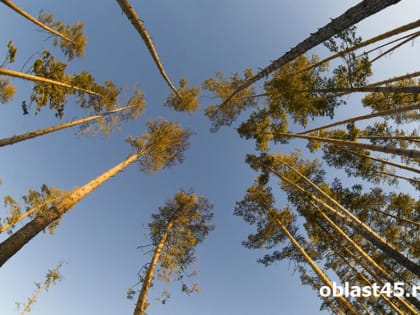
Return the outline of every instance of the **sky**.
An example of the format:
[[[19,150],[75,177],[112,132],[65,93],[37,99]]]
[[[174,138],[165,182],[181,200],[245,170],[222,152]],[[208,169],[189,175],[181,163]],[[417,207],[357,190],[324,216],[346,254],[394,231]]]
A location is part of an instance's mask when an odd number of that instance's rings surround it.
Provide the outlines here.
[[[64,1],[41,0],[33,2],[19,0],[15,3],[36,17],[41,9],[53,13],[60,20],[67,23],[84,22],[88,43],[85,57],[69,63],[67,71],[73,73],[86,69],[100,82],[111,78],[119,87],[140,87],[145,93],[147,108],[145,114],[136,121],[125,123],[120,130],[109,136],[77,137],[74,128],[0,149],[0,198],[9,194],[17,199],[31,188],[38,189],[43,183],[67,190],[82,185],[121,161],[132,151],[124,139],[130,135],[136,136],[146,130],[146,121],[160,117],[178,122],[194,131],[184,163],[150,176],[141,173],[135,164],[100,187],[66,214],[54,235],[40,234],[6,263],[0,270],[0,315],[18,314],[15,302],[24,302],[35,290],[34,282],[41,282],[48,270],[53,268],[63,259],[66,263],[62,269],[64,279],[46,293],[42,293],[30,314],[55,315],[132,314],[135,302],[126,299],[125,292],[137,279],[137,271],[151,258],[136,247],[149,243],[144,235],[146,225],[154,211],[181,188],[203,195],[214,205],[214,223],[216,228],[197,249],[199,275],[195,279],[202,289],[201,293],[190,296],[180,293],[180,283],[170,284],[171,298],[164,306],[153,299],[159,296],[159,283],[148,292],[152,301],[148,314],[219,315],[284,314],[327,314],[319,311],[320,301],[310,288],[302,286],[292,263],[285,261],[266,268],[255,261],[270,251],[261,250],[251,251],[240,246],[253,229],[233,214],[235,202],[240,200],[256,174],[244,163],[245,155],[254,149],[254,143],[239,138],[234,128],[223,128],[217,133],[209,133],[210,123],[202,112],[212,101],[206,92],[202,93],[200,110],[194,114],[177,113],[162,106],[170,91],[159,74],[144,44],[115,1]],[[167,72],[174,82],[184,76],[191,85],[199,85],[217,71],[222,71],[227,75],[249,68],[258,71],[319,28],[357,2],[325,0],[316,1],[236,0],[214,1],[179,0],[141,1],[132,2],[151,36]],[[7,41],[12,39],[18,50],[17,61],[10,67],[19,71],[29,57],[49,47],[63,61],[63,57],[51,44],[44,33],[2,4],[0,10],[0,58],[5,57]],[[59,123],[53,112],[44,107],[40,114],[22,116],[20,102],[30,96],[31,84],[15,79],[17,94],[13,101],[1,106],[0,138]],[[418,0],[406,0],[358,24],[359,34],[366,38],[417,19],[420,6]],[[419,70],[418,42],[386,58],[373,68],[377,80]],[[75,103],[68,103],[65,109],[65,121],[85,115]],[[349,116],[349,106],[337,113],[337,118]],[[310,52],[326,54],[325,49],[319,48]],[[320,125],[324,120],[317,120],[310,125]],[[1,206],[0,217],[6,216]],[[363,111],[355,101],[357,111]]]

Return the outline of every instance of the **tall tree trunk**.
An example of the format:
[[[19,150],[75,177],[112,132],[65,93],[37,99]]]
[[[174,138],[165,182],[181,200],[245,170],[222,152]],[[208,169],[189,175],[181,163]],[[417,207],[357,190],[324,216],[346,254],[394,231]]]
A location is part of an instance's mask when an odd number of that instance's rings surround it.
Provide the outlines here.
[[[131,5],[128,0],[116,0],[124,13],[128,18],[143,40],[147,47],[159,71],[164,79],[168,85],[177,96],[182,99],[174,85],[169,78],[165,70],[156,50],[152,40],[145,27],[142,21],[139,17],[134,9]]]
[[[72,40],[56,30],[41,22],[22,9],[12,2],[8,0],[0,0],[0,1],[13,10],[28,20],[45,30],[67,41],[71,42]]]
[[[136,305],[133,315],[144,315],[145,313],[147,297],[147,293],[152,283],[152,281],[160,256],[169,234],[174,224],[175,220],[175,216],[174,215],[165,228],[164,232],[161,237],[158,244],[155,249],[152,259],[146,273],[138,299]]]
[[[72,127],[89,122],[95,120],[130,109],[135,106],[133,105],[130,106],[126,106],[98,115],[94,115],[65,123],[45,128],[10,137],[2,139],[0,139],[0,147],[10,145],[33,138],[48,134],[53,132]]]
[[[283,232],[289,239],[297,250],[299,251],[306,261],[321,280],[333,291],[333,284],[327,276],[317,264],[312,259],[305,250],[294,237],[289,231],[276,216],[271,210],[269,214],[271,216]],[[353,305],[342,295],[338,297],[338,298],[342,304],[346,307],[350,314],[358,314]]]
[[[373,63],[381,58],[386,55],[389,54],[405,44],[413,40],[420,35],[420,32],[416,32],[410,37],[406,39],[394,46],[383,52],[374,58],[370,60],[369,61],[370,64],[374,64]]]
[[[420,104],[418,103],[414,103],[416,104],[411,104],[406,106],[393,109],[386,110],[374,112],[369,114],[358,116],[343,120],[311,129],[298,133],[299,134],[306,134],[325,129],[344,124],[373,118],[377,117],[381,117],[396,114],[401,113],[412,110],[420,109]]]
[[[350,151],[343,149],[340,150],[362,157],[370,159],[374,161],[380,162],[384,164],[390,165],[398,168],[407,170],[412,172],[419,173],[420,173],[420,169],[419,169],[402,164],[391,161],[386,160],[375,157],[368,155],[362,154],[354,151]]]
[[[100,175],[83,186],[74,190],[71,194],[59,201],[57,205],[51,208],[46,212],[36,216],[35,218],[21,228],[4,241],[0,243],[0,267],[27,243],[39,233],[49,226],[52,223],[60,218],[77,203],[105,182],[123,170],[129,165],[137,160],[144,152],[140,151],[131,155],[122,162]]]
[[[312,187],[319,193],[326,198],[335,205],[350,219],[351,225],[354,229],[378,248],[382,250],[387,256],[393,259],[410,271],[420,277],[420,266],[412,261],[402,254],[397,250],[389,243],[352,213],[352,212],[348,210],[333,198],[326,193],[308,178],[293,167],[285,163],[282,163],[288,167],[294,172],[307,182]],[[277,171],[270,167],[271,172],[278,176],[282,176]]]
[[[334,59],[345,55],[351,52],[379,41],[412,29],[416,28],[420,26],[420,19],[405,25],[399,27],[387,32],[381,34],[364,41],[349,48],[332,55],[305,69],[304,71],[307,71],[311,69],[319,66]]]
[[[13,223],[11,223],[1,226],[0,230],[0,234],[3,233],[11,228],[17,223],[30,216],[37,211],[42,207],[46,206],[48,204],[63,198],[71,194],[71,192],[69,192],[62,195],[48,200],[28,210],[24,213],[19,216]]]
[[[237,94],[261,79],[267,76],[285,64],[293,60],[307,51],[327,40],[334,35],[344,30],[366,18],[388,7],[401,1],[402,0],[365,0],[347,10],[347,11],[337,18],[331,20],[331,22],[321,28],[282,56],[251,78],[247,80],[234,91],[231,94],[223,103],[222,105],[227,103]]]
[[[319,212],[322,218],[328,222],[330,226],[350,244],[365,260],[369,262],[369,264],[381,273],[389,283],[395,283],[395,279],[384,269],[371,257],[355,242],[327,215],[318,207],[314,205],[315,209]],[[409,309],[415,314],[417,311],[409,304],[401,298],[397,297],[400,302],[408,309]],[[416,303],[416,307],[420,310],[420,302],[415,298]]]
[[[356,137],[359,139],[371,139],[376,140],[374,139],[395,140],[402,140],[418,142],[420,141],[420,137],[418,136],[409,136],[391,135],[380,135],[376,136],[370,135],[361,135]]]
[[[368,85],[359,87],[355,87],[345,88],[344,87],[338,88],[328,88],[307,90],[303,89],[304,90],[295,90],[292,92],[299,93],[311,93],[309,92],[318,93],[340,93],[339,96],[359,92],[382,93],[399,93],[420,94],[420,86],[405,86],[401,87],[389,86],[376,86],[374,82],[372,85]],[[268,96],[268,93],[264,94]],[[257,95],[260,96],[262,95]]]
[[[420,185],[420,181],[419,179],[411,178],[404,176],[399,175],[387,172],[382,171],[378,171],[378,173],[385,175],[389,177],[394,177],[396,178],[405,180],[413,184],[415,184]]]
[[[102,96],[99,93],[72,85],[70,84],[45,78],[39,76],[35,76],[33,75],[4,68],[0,68],[0,75],[15,77],[22,79],[31,81],[36,82],[46,83],[71,89],[72,90],[83,92],[88,94],[98,96]]]
[[[384,281],[376,272],[371,269],[369,265],[365,263],[359,258],[355,256],[354,252],[345,246],[341,247],[346,253],[348,257],[352,257],[357,264],[359,265],[371,275],[380,286],[384,286],[387,282]],[[419,301],[416,297],[412,296],[406,298],[411,304],[416,306],[418,310],[419,308],[420,310],[420,305]],[[402,304],[406,305],[406,301],[403,300],[402,297],[393,297],[393,298],[398,300]],[[415,310],[413,314],[419,313]],[[337,239],[333,236],[330,236],[335,239]],[[407,282],[405,281],[408,284]]]
[[[372,287],[373,283],[359,270],[342,254],[335,247],[331,247],[334,253],[334,255],[338,256],[343,262],[369,286]],[[404,312],[396,305],[384,294],[380,293],[382,298],[397,314],[401,315],[405,315],[406,313]],[[416,312],[415,308],[413,312]]]
[[[332,143],[339,146],[347,146],[359,148],[368,150],[375,151],[392,154],[415,159],[420,159],[420,150],[405,149],[397,148],[386,146],[382,146],[346,140],[331,138],[308,135],[305,135],[293,133],[282,133],[280,132],[275,135],[280,136],[294,138],[298,138],[323,142]]]

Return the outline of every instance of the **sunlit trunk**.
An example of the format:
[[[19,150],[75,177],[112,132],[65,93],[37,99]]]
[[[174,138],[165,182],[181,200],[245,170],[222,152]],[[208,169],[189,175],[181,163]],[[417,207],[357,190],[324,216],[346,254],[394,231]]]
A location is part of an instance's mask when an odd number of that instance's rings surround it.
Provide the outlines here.
[[[323,142],[332,143],[338,146],[351,147],[359,148],[368,150],[375,151],[392,154],[415,159],[420,159],[420,150],[409,149],[395,148],[387,146],[382,146],[365,143],[363,143],[347,140],[337,139],[324,137],[304,135],[300,134],[292,133],[278,133],[275,135],[280,136],[294,138],[299,138],[303,139]]]
[[[48,134],[57,131],[72,127],[79,125],[108,116],[122,111],[127,110],[133,107],[133,105],[127,106],[116,109],[105,113],[100,115],[94,115],[66,123],[61,124],[42,129],[37,130],[18,135],[13,136],[8,138],[0,139],[0,147],[10,145],[33,138]]]
[[[152,280],[158,263],[160,258],[161,253],[165,245],[165,243],[168,237],[169,233],[174,225],[175,217],[172,218],[167,225],[160,239],[158,244],[155,249],[153,256],[143,281],[142,286],[136,305],[133,315],[144,315],[145,310],[147,305],[147,293],[152,283]]]
[[[142,21],[130,3],[126,0],[117,0],[117,1],[125,15],[126,15],[145,43],[159,71],[164,79],[175,94],[181,99],[181,97],[178,92],[174,85],[169,78],[165,70],[156,50],[152,40],[145,27]]]
[[[20,72],[0,67],[0,75],[15,77],[22,79],[27,80],[34,82],[38,82],[52,84],[58,86],[64,87],[73,90],[78,91],[92,95],[98,96],[102,95],[93,91],[82,88],[66,83],[49,79],[44,77],[36,76],[22,72]]]
[[[70,194],[58,202],[56,206],[52,207],[44,213],[38,215],[32,220],[14,233],[5,240],[0,243],[0,267],[5,263],[27,243],[39,233],[49,226],[52,223],[60,218],[77,203],[105,182],[123,170],[129,165],[137,160],[143,153],[142,150],[138,153],[131,155],[125,160],[81,187],[76,189]]]
[[[420,276],[420,266],[409,259],[398,251],[389,243],[384,239],[377,233],[364,223],[351,212],[344,207],[338,202],[333,198],[326,193],[315,184],[311,180],[305,176],[292,166],[282,163],[289,168],[303,179],[315,189],[319,193],[337,206],[345,215],[349,219],[348,221],[354,229],[378,248],[382,250],[387,256],[393,259],[406,268],[418,276]],[[282,176],[275,170],[270,167],[270,171],[277,176]]]
[[[374,112],[373,113],[359,116],[352,117],[348,119],[343,120],[328,124],[301,132],[297,134],[306,134],[311,133],[315,131],[321,130],[329,128],[336,126],[345,124],[362,120],[372,119],[371,118],[386,116],[401,113],[412,110],[419,109],[420,109],[420,105],[419,103],[415,103],[413,104],[393,109],[386,110]]]
[[[299,251],[304,258],[306,262],[310,265],[313,270],[322,281],[326,285],[333,291],[333,284],[327,276],[311,257],[308,254],[305,250],[294,237],[289,231],[275,215],[275,214],[270,212],[270,215],[280,228],[283,232],[289,239],[292,243],[295,248]],[[353,305],[342,295],[337,297],[340,301],[347,309],[352,314],[358,314]]]
[[[68,38],[64,35],[52,28],[39,21],[39,20],[35,18],[9,0],[0,0],[0,1],[13,10],[28,20],[45,30],[67,41],[71,42],[71,39]]]

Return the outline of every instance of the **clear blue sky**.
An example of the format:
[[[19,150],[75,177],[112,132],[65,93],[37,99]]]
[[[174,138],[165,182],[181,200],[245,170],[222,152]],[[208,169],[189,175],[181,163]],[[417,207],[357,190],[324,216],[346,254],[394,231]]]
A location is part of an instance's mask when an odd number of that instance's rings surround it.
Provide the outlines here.
[[[156,208],[180,188],[191,189],[209,199],[214,205],[216,229],[198,249],[198,280],[203,292],[188,297],[180,293],[180,283],[170,285],[172,296],[165,306],[152,300],[159,295],[157,287],[150,289],[151,304],[149,314],[219,315],[284,314],[325,314],[318,311],[320,302],[312,290],[302,286],[292,264],[279,263],[267,268],[255,261],[267,252],[247,250],[240,245],[252,229],[232,214],[235,202],[240,200],[255,175],[244,162],[245,154],[253,150],[253,143],[240,140],[233,128],[223,128],[216,134],[209,134],[209,123],[201,111],[211,100],[203,97],[200,111],[192,115],[176,113],[162,106],[169,92],[158,72],[145,46],[115,1],[63,1],[41,0],[15,2],[35,16],[41,8],[65,22],[83,21],[89,41],[85,58],[71,62],[67,70],[74,73],[87,68],[99,82],[110,78],[119,86],[131,87],[136,83],[144,90],[148,107],[145,115],[135,122],[126,123],[120,131],[106,138],[100,136],[77,138],[72,129],[0,149],[0,197],[9,194],[17,198],[26,193],[29,188],[39,188],[43,183],[64,189],[80,186],[120,161],[130,153],[130,147],[123,140],[129,135],[137,135],[144,131],[146,121],[160,116],[179,121],[196,132],[183,164],[160,172],[153,176],[145,176],[134,165],[105,184],[76,206],[63,219],[54,236],[40,234],[9,261],[0,271],[0,315],[17,315],[15,301],[24,302],[34,291],[34,282],[40,282],[48,270],[62,260],[69,262],[62,269],[64,280],[41,295],[30,314],[37,315],[108,315],[131,314],[135,303],[125,298],[125,291],[135,282],[138,269],[151,258],[135,248],[146,243],[144,226]],[[142,1],[132,1],[152,37],[168,74],[175,82],[183,75],[193,85],[198,85],[219,70],[228,74],[250,67],[256,70],[263,67],[357,1],[322,0],[318,1],[238,0],[213,1],[181,0]],[[7,40],[12,39],[18,50],[17,61],[12,67],[18,71],[28,57],[50,45],[44,34],[37,31],[36,27],[0,4],[0,56],[5,56]],[[1,106],[0,138],[58,123],[53,113],[46,108],[38,115],[21,116],[20,102],[29,96],[31,83],[14,80],[19,92],[13,101]],[[419,0],[405,0],[360,24],[360,34],[365,38],[417,19],[420,6]],[[386,58],[384,67],[375,67],[378,79],[419,70],[418,45]],[[65,120],[84,115],[74,103],[66,105]],[[5,216],[1,207],[0,216]]]

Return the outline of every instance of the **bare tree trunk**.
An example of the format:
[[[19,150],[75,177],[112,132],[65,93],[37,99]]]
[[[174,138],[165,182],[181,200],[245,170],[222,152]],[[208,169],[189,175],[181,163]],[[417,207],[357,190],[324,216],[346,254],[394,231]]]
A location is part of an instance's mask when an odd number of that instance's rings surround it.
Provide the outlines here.
[[[227,103],[237,94],[261,79],[267,76],[285,64],[293,60],[297,57],[303,54],[310,49],[329,39],[329,38],[368,17],[384,9],[401,1],[402,0],[365,0],[347,10],[347,11],[337,18],[331,20],[331,22],[321,28],[282,56],[273,62],[254,76],[245,82],[234,91],[231,94],[223,103],[221,106]]]
[[[18,78],[31,81],[36,82],[46,83],[71,89],[72,90],[83,92],[88,94],[97,96],[101,96],[101,94],[95,92],[90,90],[85,89],[66,83],[45,78],[38,76],[36,76],[29,74],[8,69],[4,68],[0,68],[0,75],[4,75]]]
[[[385,175],[389,177],[394,177],[396,178],[405,180],[413,184],[417,184],[420,185],[420,180],[418,179],[408,177],[395,174],[387,172],[382,171],[378,171],[378,173]],[[420,224],[419,225],[420,227]]]
[[[374,139],[395,140],[404,140],[409,141],[418,142],[420,141],[420,137],[418,136],[412,136],[386,135],[380,135],[376,136],[370,135],[363,136],[365,135],[361,135],[356,137],[359,139],[371,139],[376,140]]]
[[[0,268],[5,263],[27,243],[39,233],[49,226],[52,223],[60,218],[77,203],[105,182],[123,170],[129,165],[137,160],[143,153],[142,150],[137,153],[131,155],[122,162],[100,175],[83,186],[74,190],[71,194],[59,201],[57,205],[51,208],[47,211],[37,216],[31,221],[14,233],[7,239],[0,243]]]
[[[289,168],[303,179],[315,189],[319,193],[324,197],[334,204],[349,218],[349,222],[354,229],[378,248],[382,250],[387,256],[393,259],[410,271],[420,277],[420,266],[412,261],[402,254],[397,250],[388,242],[358,218],[350,211],[348,210],[333,198],[326,193],[315,184],[308,178],[301,173],[293,167],[283,162],[282,164]],[[268,169],[274,174],[278,176],[284,177],[272,168]]]
[[[351,52],[379,41],[412,29],[416,28],[420,26],[420,19],[413,22],[399,27],[371,38],[358,44],[330,56],[307,68],[303,71],[307,71],[311,69],[319,66],[334,59],[345,55]]]
[[[169,234],[174,224],[175,217],[174,215],[167,225],[161,237],[157,246],[156,247],[145,277],[143,281],[142,287],[137,301],[135,309],[133,315],[144,315],[145,313],[148,289],[150,288],[155,271],[162,251]]]
[[[156,50],[152,40],[145,27],[142,21],[139,17],[134,9],[131,5],[128,0],[117,0],[117,1],[125,15],[126,15],[143,40],[147,47],[159,71],[164,79],[175,94],[181,99],[182,99],[174,85],[169,78],[165,70]]]
[[[0,139],[0,147],[10,145],[33,138],[48,134],[53,132],[72,127],[82,124],[108,116],[123,111],[127,110],[133,107],[134,105],[129,106],[125,106],[99,115],[94,115],[80,119],[71,121],[70,122],[57,125],[46,128],[33,131],[18,135],[13,136],[8,138]]]
[[[327,276],[317,264],[312,259],[305,250],[294,237],[289,231],[276,216],[274,213],[270,212],[269,215],[272,217],[283,232],[289,239],[295,247],[301,254],[313,270],[324,283],[333,291],[333,284]],[[351,314],[358,314],[353,305],[342,295],[338,297],[338,298]]]
[[[71,42],[72,40],[56,30],[41,22],[37,19],[32,16],[12,2],[8,0],[0,0],[0,1],[13,10],[28,20],[45,30],[67,41]]]
[[[389,86],[376,86],[375,83],[370,84],[365,86],[357,87],[343,88],[345,87],[337,88],[314,89],[310,90],[295,90],[292,92],[299,93],[311,93],[309,92],[318,93],[339,93],[340,96],[353,93],[359,92],[382,93],[399,93],[420,94],[420,86],[405,86],[401,87]],[[264,95],[268,95],[267,93]]]
[[[380,162],[384,164],[390,165],[398,168],[403,169],[417,173],[420,173],[420,169],[415,169],[417,168],[412,167],[402,164],[391,161],[386,160],[375,157],[368,155],[362,154],[357,152],[345,150],[346,149],[340,149],[343,151],[362,157],[370,159],[374,161]]]
[[[373,283],[359,270],[342,254],[334,247],[332,246],[331,248],[336,256],[337,256],[342,260],[343,260],[346,265],[356,274],[369,286],[372,287]],[[404,312],[396,305],[384,294],[380,293],[382,298],[397,314],[401,315],[405,315],[405,312]],[[415,308],[414,311],[416,311]]]
[[[324,219],[328,222],[331,227],[349,243],[352,247],[356,249],[359,254],[370,263],[370,265],[378,270],[385,278],[388,282],[394,283],[395,281],[391,275],[384,269],[371,257],[355,242],[327,215],[318,207],[314,205],[315,207],[322,217]],[[404,306],[415,314],[417,311],[409,304],[401,298],[397,297],[398,299]],[[420,302],[415,298],[416,303],[416,307],[420,309]]]
[[[298,133],[299,134],[306,134],[325,129],[344,124],[373,118],[378,117],[386,116],[400,113],[412,110],[420,109],[420,103],[416,103],[410,105],[393,109],[386,110],[374,112],[373,113],[354,117],[329,124],[318,127]]]
[[[278,133],[275,135],[294,138],[298,138],[323,142],[332,143],[336,145],[355,147],[368,150],[382,152],[402,156],[415,159],[420,159],[420,151],[418,150],[407,149],[395,148],[387,146],[382,146],[365,143],[361,143],[353,141],[331,138],[305,135],[293,133]]]

